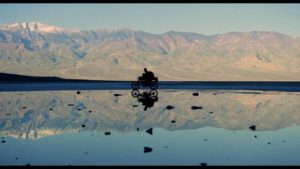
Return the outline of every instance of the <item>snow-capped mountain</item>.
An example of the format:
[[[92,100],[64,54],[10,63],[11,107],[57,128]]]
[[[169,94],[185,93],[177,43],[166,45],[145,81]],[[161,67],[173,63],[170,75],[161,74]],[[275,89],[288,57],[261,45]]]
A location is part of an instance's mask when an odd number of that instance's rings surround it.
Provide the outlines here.
[[[45,25],[37,22],[27,22],[0,26],[0,72],[39,76],[56,76],[66,78],[73,78],[107,80],[131,80],[140,75],[144,67],[148,67],[162,80],[300,80],[300,39],[276,32],[256,31],[243,33],[239,32],[233,32],[208,36],[196,33],[170,31],[162,34],[154,34],[127,29],[113,30],[100,29],[96,30],[77,30]]]

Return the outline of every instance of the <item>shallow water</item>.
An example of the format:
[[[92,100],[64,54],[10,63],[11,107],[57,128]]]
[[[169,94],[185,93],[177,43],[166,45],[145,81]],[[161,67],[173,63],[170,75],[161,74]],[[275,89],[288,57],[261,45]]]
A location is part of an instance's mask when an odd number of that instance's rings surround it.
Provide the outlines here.
[[[208,165],[300,165],[298,148],[300,144],[299,126],[300,120],[300,92],[249,91],[243,90],[159,90],[157,100],[145,110],[144,105],[131,95],[131,90],[85,90],[78,93],[74,91],[44,91],[0,92],[0,131],[1,135],[0,150],[0,165],[7,165],[143,165],[200,165],[204,163]],[[152,152],[144,153],[144,147],[152,147]],[[255,125],[257,130],[253,131],[249,127]],[[149,132],[149,128],[153,128],[153,133]],[[199,109],[191,109],[194,105]],[[192,94],[198,92],[198,96]],[[108,131],[111,135],[105,135]]]

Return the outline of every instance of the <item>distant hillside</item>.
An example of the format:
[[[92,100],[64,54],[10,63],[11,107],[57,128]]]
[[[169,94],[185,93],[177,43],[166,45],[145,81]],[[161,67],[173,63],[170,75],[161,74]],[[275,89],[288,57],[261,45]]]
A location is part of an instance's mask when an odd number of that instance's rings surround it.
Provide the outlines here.
[[[67,29],[34,22],[25,22],[0,26],[0,72],[36,76],[52,76],[70,79],[115,80],[129,80],[136,79],[146,67],[153,71],[163,81],[173,80],[186,81],[213,81],[217,80],[224,81],[300,81],[300,39],[276,32],[259,31],[245,32],[232,32],[208,36],[196,33],[170,31],[162,34],[155,34],[127,29],[113,30],[81,30]]]
[[[32,76],[28,76],[13,74],[4,73],[0,73],[0,80],[1,84],[3,82],[98,82],[100,81],[90,80],[72,79],[65,79],[57,77],[44,77]],[[101,82],[103,82],[102,80]]]

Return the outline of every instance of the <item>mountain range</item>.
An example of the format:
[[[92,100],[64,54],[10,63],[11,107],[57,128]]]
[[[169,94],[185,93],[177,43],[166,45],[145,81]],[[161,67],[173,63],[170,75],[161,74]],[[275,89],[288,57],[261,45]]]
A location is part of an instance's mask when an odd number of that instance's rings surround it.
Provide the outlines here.
[[[143,72],[143,68],[146,67],[162,80],[186,80],[197,81],[206,80],[251,81],[255,80],[268,81],[300,81],[300,38],[290,36],[276,32],[259,31],[245,32],[232,32],[207,36],[202,34],[196,33],[170,31],[162,34],[155,34],[127,29],[111,30],[104,29],[88,30],[67,29],[35,22],[24,22],[0,26],[0,72],[36,76],[53,76],[70,79],[111,80],[133,80]]]

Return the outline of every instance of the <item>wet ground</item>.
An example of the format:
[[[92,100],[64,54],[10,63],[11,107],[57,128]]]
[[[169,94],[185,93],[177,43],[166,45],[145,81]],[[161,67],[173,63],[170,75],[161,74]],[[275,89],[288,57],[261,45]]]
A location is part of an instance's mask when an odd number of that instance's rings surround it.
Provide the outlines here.
[[[0,165],[209,165],[299,165],[300,127],[300,92],[229,90],[194,90],[164,89],[149,97],[132,97],[132,90],[87,90],[0,92]],[[139,94],[142,95],[145,90],[140,90]]]

